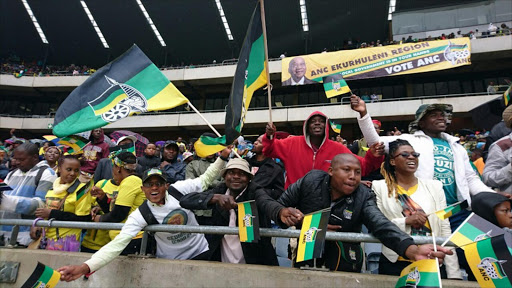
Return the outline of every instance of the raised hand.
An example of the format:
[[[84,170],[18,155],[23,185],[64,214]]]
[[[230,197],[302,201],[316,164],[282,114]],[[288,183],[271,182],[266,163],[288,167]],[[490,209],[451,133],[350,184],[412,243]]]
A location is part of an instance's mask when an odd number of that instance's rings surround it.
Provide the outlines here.
[[[366,103],[359,97],[357,95],[353,94],[350,98],[350,104],[353,111],[359,112],[361,117],[364,117],[367,113]]]

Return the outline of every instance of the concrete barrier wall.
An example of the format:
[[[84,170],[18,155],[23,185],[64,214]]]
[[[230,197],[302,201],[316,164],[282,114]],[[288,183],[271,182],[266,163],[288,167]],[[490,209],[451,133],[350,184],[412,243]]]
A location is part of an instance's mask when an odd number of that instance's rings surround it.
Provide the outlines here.
[[[163,259],[145,259],[120,256],[111,263],[92,275],[88,280],[79,279],[71,283],[61,282],[56,287],[309,287],[370,287],[374,288],[385,287],[394,287],[398,277],[355,273],[307,271],[291,268],[273,267],[254,265],[242,265],[224,264],[216,262],[167,260]],[[91,254],[85,253],[75,253],[39,250],[15,249],[0,249],[0,261],[15,261],[21,263],[16,283],[12,284],[0,283],[0,288],[20,287],[33,271],[38,261],[56,269],[62,266],[80,264],[89,258]],[[445,280],[442,287],[479,287],[475,282],[453,281]]]
[[[454,113],[464,113],[486,102],[501,96],[499,95],[481,95],[479,96],[422,99],[371,103],[367,104],[368,110],[372,117],[413,116],[418,107],[422,104],[441,103],[453,104],[454,109]],[[108,129],[156,128],[181,127],[206,127],[204,121],[194,113],[182,113],[178,114],[144,115],[125,118],[104,127]],[[303,122],[313,111],[321,111],[329,117],[333,119],[349,119],[354,121],[357,113],[351,110],[350,105],[340,105],[339,103],[335,105],[331,105],[307,107],[300,107],[273,109],[273,120],[275,123],[298,122]],[[53,118],[24,118],[0,117],[0,129],[26,129],[36,131],[50,131],[48,124],[53,123]],[[264,124],[268,122],[269,118],[268,110],[250,110],[247,115],[245,125],[258,124]],[[224,126],[225,118],[225,112],[211,112],[202,114],[213,125],[220,127]]]

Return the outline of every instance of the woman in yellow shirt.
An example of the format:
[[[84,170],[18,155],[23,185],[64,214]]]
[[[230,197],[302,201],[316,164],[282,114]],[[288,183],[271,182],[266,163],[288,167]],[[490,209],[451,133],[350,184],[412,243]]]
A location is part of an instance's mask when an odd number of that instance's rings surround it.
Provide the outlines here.
[[[74,155],[67,155],[60,158],[58,162],[58,168],[59,172],[58,177],[53,184],[53,188],[46,193],[46,208],[38,208],[34,216],[46,219],[53,219],[61,221],[82,221],[84,222],[91,221],[90,211],[91,207],[91,192],[92,182],[82,183],[77,179],[80,174],[81,161]],[[46,228],[46,238],[56,240],[70,236],[79,241],[82,229],[72,228]]]
[[[114,194],[110,200],[101,189],[94,188],[93,196],[97,196],[96,200],[105,214],[101,215],[96,215],[93,220],[99,222],[124,223],[130,214],[140,206],[146,198],[142,189],[142,181],[136,174],[137,160],[135,155],[130,152],[122,152],[113,157],[113,165],[112,171],[114,183],[119,183],[118,189]],[[136,254],[140,249],[143,232],[141,231],[137,236],[133,238],[129,245],[123,251],[120,255]],[[119,234],[120,230],[109,230],[110,238],[113,239]]]

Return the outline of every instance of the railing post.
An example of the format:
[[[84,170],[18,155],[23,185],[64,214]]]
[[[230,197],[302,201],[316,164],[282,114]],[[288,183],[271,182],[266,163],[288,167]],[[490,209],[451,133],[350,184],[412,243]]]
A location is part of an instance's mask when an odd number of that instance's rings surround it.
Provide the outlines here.
[[[17,238],[19,233],[19,229],[20,229],[19,225],[14,225],[11,233],[11,237],[9,243],[10,246],[15,247],[17,243]]]
[[[146,255],[147,246],[148,242],[149,232],[145,231],[143,234],[142,241],[141,239],[140,255]]]

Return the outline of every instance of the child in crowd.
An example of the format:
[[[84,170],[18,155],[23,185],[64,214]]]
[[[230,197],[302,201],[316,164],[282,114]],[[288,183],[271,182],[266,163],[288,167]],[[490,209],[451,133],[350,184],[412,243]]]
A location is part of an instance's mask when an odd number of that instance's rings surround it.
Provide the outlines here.
[[[508,228],[512,229],[512,217],[511,206],[512,200],[498,193],[486,192],[482,192],[475,195],[472,199],[471,205],[473,212],[481,217],[494,224],[500,227],[504,228]]]
[[[157,153],[157,146],[153,143],[148,143],[144,151],[144,155],[140,157],[137,158],[138,164],[141,165],[142,169],[140,170],[145,171],[151,168],[157,167],[160,165],[161,161],[159,153]]]

